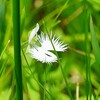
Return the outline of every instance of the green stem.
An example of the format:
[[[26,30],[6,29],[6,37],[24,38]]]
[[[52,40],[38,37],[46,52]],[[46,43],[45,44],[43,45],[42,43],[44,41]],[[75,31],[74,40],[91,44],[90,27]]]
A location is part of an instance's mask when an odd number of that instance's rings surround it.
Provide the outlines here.
[[[53,47],[54,51],[55,55],[56,54],[60,68],[65,82],[66,86],[66,88],[67,90],[71,100],[73,100],[71,92],[67,81],[66,76],[64,72],[63,68],[58,55],[57,51],[56,51],[51,38],[49,33],[48,32],[47,28],[45,27],[49,38]],[[45,23],[44,24],[45,26]]]
[[[46,100],[46,63],[44,63],[44,91],[43,100]]]
[[[34,74],[31,69],[26,57],[22,48],[22,53],[24,57],[28,67],[31,74],[30,74],[33,78],[39,85],[43,90],[44,88],[44,86],[32,75]],[[44,90],[47,92],[53,99],[53,97],[50,92],[46,89]],[[29,72],[28,73],[29,75]]]
[[[14,57],[15,67],[15,71],[16,85],[16,100],[23,100],[23,96],[22,83],[22,74],[21,63],[21,59],[20,44],[20,0],[13,0],[13,26],[14,40]]]
[[[89,94],[90,96],[90,100],[91,100],[91,73],[90,60],[90,49],[89,51],[90,48],[88,36],[88,33],[89,29],[88,31],[89,18],[88,9],[85,9],[84,12],[84,23],[83,21],[84,25],[85,39],[85,49],[86,55],[85,59],[86,67],[86,100],[89,100]],[[88,1],[84,0],[84,9],[86,6],[87,2]]]
[[[76,86],[76,100],[79,100],[79,83],[77,81]]]

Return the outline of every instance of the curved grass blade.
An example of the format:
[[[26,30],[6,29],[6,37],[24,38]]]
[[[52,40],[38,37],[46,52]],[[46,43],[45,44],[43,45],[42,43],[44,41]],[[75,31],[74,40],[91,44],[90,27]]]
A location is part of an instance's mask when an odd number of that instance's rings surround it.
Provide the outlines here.
[[[92,89],[91,82],[91,72],[90,59],[90,46],[88,34],[89,32],[89,26],[88,28],[89,20],[89,13],[88,8],[86,9],[87,4],[86,0],[83,1],[84,7],[84,14],[83,12],[84,16],[84,18],[83,22],[84,20],[83,24],[84,26],[83,27],[84,31],[82,32],[85,32],[85,50],[86,54],[85,59],[85,64],[86,68],[85,66],[86,70],[86,83],[85,81],[86,89],[86,100],[91,100],[92,91],[90,90]]]
[[[100,49],[99,44],[96,38],[93,25],[92,17],[90,15],[90,30],[92,41],[92,45],[95,58],[97,63],[99,67],[98,69],[100,72]]]
[[[0,60],[1,60],[4,53],[8,46],[10,42],[10,41],[9,39],[7,43],[0,56]]]

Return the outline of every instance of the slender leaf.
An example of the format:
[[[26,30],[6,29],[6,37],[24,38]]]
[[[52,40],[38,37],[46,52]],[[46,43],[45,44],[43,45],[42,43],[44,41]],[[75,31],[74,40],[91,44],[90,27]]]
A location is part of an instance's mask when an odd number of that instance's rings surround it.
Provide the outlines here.
[[[15,71],[16,85],[16,100],[23,100],[22,84],[22,76],[21,61],[21,55],[20,51],[21,53],[20,48],[20,0],[13,0],[13,23],[14,37],[14,55],[15,67]]]
[[[100,48],[97,40],[95,34],[93,24],[92,17],[90,17],[90,31],[92,39],[92,45],[95,57],[96,61],[99,66],[99,71],[100,69]]]

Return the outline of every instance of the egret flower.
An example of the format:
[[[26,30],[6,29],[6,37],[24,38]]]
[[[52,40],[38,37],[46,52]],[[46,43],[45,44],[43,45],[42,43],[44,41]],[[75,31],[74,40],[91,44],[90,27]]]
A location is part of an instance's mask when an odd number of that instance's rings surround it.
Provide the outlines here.
[[[64,43],[60,41],[60,38],[58,38],[56,39],[54,35],[53,37],[51,33],[50,38],[49,37],[47,34],[45,36],[43,32],[41,32],[41,35],[37,35],[38,34],[37,33],[39,29],[39,24],[37,24],[35,28],[34,28],[30,34],[28,41],[27,53],[28,51],[33,59],[34,58],[39,61],[43,63],[46,63],[57,62],[57,57],[54,53],[50,52],[55,50],[54,49],[57,51],[63,52],[68,48],[67,44],[62,44]],[[32,39],[36,37],[35,36],[36,34],[37,36],[37,41],[36,42],[31,45],[33,46],[30,46]],[[37,43],[38,41],[40,45],[35,44]]]

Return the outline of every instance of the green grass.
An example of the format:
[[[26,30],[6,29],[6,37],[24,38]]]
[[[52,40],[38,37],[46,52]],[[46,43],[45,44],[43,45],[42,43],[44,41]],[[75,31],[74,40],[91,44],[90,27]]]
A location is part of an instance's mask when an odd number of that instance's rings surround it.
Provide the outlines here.
[[[96,61],[98,64],[98,71],[100,68],[100,55],[99,57],[100,53],[100,49],[99,44],[96,38],[94,31],[93,24],[92,17],[90,17],[90,31],[92,39],[92,45],[95,57]]]
[[[99,47],[100,41],[100,2],[97,0],[1,0],[0,3],[0,100],[58,100],[79,100],[94,100],[100,100],[100,78],[99,80],[100,74],[100,45]],[[31,58],[29,54],[26,53],[27,43],[30,32],[36,25],[38,22],[40,26],[40,31],[42,31],[46,34],[50,35],[51,30],[53,35],[56,37],[61,37],[61,41],[64,41],[64,44],[68,44],[70,48],[64,52],[54,52],[57,56],[59,62],[48,64],[44,64],[36,60]],[[79,92],[79,98],[77,96]]]
[[[23,100],[23,93],[22,78],[22,74],[21,59],[21,49],[20,44],[21,46],[20,41],[20,0],[15,1],[17,0],[13,0],[13,28],[14,42],[14,60],[15,64],[14,69],[15,73],[16,85],[16,100]]]

